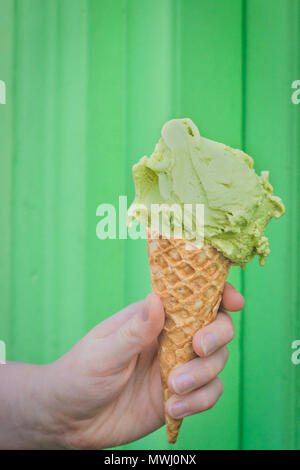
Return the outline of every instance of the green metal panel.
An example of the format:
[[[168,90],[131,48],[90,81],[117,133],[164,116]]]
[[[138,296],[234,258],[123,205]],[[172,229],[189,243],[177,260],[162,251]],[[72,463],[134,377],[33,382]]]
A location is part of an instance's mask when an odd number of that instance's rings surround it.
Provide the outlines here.
[[[124,47],[125,29],[125,18],[124,2],[118,0],[113,2],[92,0],[88,4],[88,74],[87,107],[88,114],[87,125],[87,150],[86,163],[87,179],[86,190],[87,202],[85,216],[87,231],[86,309],[86,326],[89,328],[108,316],[114,313],[124,305],[124,289],[125,263],[124,259],[125,241],[107,240],[101,241],[96,238],[96,224],[99,220],[96,216],[96,208],[101,203],[111,203],[117,206],[119,195],[125,194],[125,98],[126,94],[125,83],[125,51]]]
[[[300,333],[296,320],[297,292],[297,266],[296,211],[299,144],[296,125],[300,115],[290,101],[290,83],[297,78],[296,44],[299,39],[299,0],[277,2],[250,0],[187,0],[0,0],[0,78],[8,83],[8,103],[0,108],[0,209],[3,226],[0,248],[0,339],[7,341],[9,360],[48,362],[62,354],[93,326],[125,305],[141,298],[150,291],[150,281],[145,242],[128,240],[98,240],[96,236],[96,208],[102,202],[118,205],[119,195],[127,195],[130,204],[134,193],[131,172],[132,164],[143,155],[152,153],[162,125],[168,118],[189,116],[198,124],[202,135],[245,149],[255,156],[258,169],[271,168],[271,182],[287,204],[288,212],[285,218],[271,226],[269,231],[272,253],[266,267],[261,270],[255,262],[248,266],[242,276],[239,268],[231,268],[230,280],[239,288],[243,285],[247,300],[246,315],[234,314],[237,335],[230,347],[230,361],[222,374],[225,390],[221,401],[209,412],[185,419],[176,449],[292,448],[298,446],[296,400],[296,367],[290,363],[290,343]],[[165,430],[161,430],[124,448],[154,449],[167,448]],[[278,298],[271,299],[270,291],[276,291]]]
[[[258,170],[270,169],[270,180],[286,204],[286,215],[279,221],[273,223],[267,228],[272,252],[264,268],[260,269],[255,262],[246,267],[244,278],[246,302],[243,330],[243,398],[243,447],[253,449],[277,449],[300,448],[300,414],[296,407],[296,394],[299,390],[299,370],[291,361],[291,343],[300,337],[299,312],[299,225],[299,150],[299,116],[300,108],[291,103],[291,83],[300,77],[299,48],[300,2],[294,1],[248,0],[246,14],[246,57],[245,82],[246,98],[245,132],[246,151],[254,156]]]
[[[7,347],[10,348],[10,334],[11,330],[10,319],[10,297],[11,267],[10,265],[11,229],[10,223],[11,219],[11,178],[12,156],[12,143],[13,139],[12,128],[12,107],[9,103],[12,101],[13,69],[13,1],[0,0],[0,80],[4,81],[6,88],[6,105],[0,105],[0,141],[1,145],[0,166],[0,216],[1,232],[0,255],[0,311],[1,317],[0,337],[6,340]]]
[[[47,1],[33,0],[16,0],[14,14],[15,31],[14,80],[13,106],[14,112],[14,138],[12,180],[12,299],[11,318],[13,347],[10,354],[11,359],[26,361],[47,361],[66,351],[83,334],[84,321],[85,198],[86,183],[85,174],[86,79],[86,2],[82,0]]]

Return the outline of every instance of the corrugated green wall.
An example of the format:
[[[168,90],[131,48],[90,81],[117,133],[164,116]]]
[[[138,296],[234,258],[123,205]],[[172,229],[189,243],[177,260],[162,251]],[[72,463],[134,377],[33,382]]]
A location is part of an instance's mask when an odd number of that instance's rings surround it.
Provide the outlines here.
[[[119,195],[127,195],[130,203],[134,193],[130,167],[140,156],[151,153],[163,123],[169,118],[189,116],[197,123],[203,135],[244,149],[254,156],[257,170],[271,169],[271,182],[287,204],[287,215],[272,224],[268,232],[273,252],[263,270],[254,262],[242,273],[238,267],[231,270],[231,281],[246,294],[246,306],[243,314],[235,314],[236,337],[232,344],[230,361],[222,375],[225,387],[223,398],[212,411],[185,420],[176,449],[300,448],[299,380],[300,368],[291,363],[291,342],[300,337],[298,306],[299,274],[298,212],[299,208],[299,107],[291,103],[291,82],[300,77],[299,51],[300,0],[42,0],[0,0],[0,79],[5,80],[8,92],[6,105],[0,105],[0,207],[1,233],[0,256],[0,339],[6,340],[8,360],[48,362],[63,354],[90,328],[125,305],[141,298],[149,292],[150,286],[145,242],[129,240],[97,240],[96,235],[96,208],[101,202],[117,203]],[[126,448],[167,449],[164,429]]]
[[[243,328],[244,383],[243,406],[247,411],[244,415],[243,426],[244,443],[247,448],[257,447],[258,443],[264,448],[275,448],[300,447],[300,412],[295,413],[296,401],[300,391],[300,369],[287,360],[293,338],[300,338],[299,283],[299,211],[300,105],[293,105],[291,99],[291,84],[300,74],[299,50],[300,38],[300,3],[296,1],[249,0],[247,5],[246,52],[245,84],[246,88],[245,117],[245,149],[257,157],[257,169],[271,168],[271,182],[285,200],[287,212],[281,222],[270,225],[268,234],[273,252],[263,270],[257,269],[254,263],[248,266],[244,276],[245,295],[247,299]]]

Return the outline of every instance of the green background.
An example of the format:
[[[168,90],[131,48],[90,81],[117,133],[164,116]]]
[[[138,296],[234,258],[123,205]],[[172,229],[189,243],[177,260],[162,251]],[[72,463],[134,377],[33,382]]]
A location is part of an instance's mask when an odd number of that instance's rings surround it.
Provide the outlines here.
[[[267,228],[272,252],[264,269],[255,260],[243,270],[231,268],[230,279],[246,296],[246,307],[242,313],[234,314],[236,336],[230,347],[230,360],[222,376],[225,388],[222,399],[211,411],[184,420],[178,443],[171,449],[279,449],[300,448],[300,367],[291,363],[291,342],[300,338],[299,303],[299,156],[300,106],[291,103],[291,83],[300,77],[300,1],[295,0],[0,0],[0,77],[7,85],[7,105],[0,105],[0,338],[7,343],[7,359],[25,362],[47,363],[62,355],[93,326],[125,305],[142,298],[151,290],[145,242],[128,240],[97,240],[96,235],[96,208],[101,202],[117,204],[119,195],[127,195],[130,203],[134,193],[130,167],[139,157],[151,154],[165,120],[176,117],[190,117],[196,122],[202,135],[242,149],[254,157],[257,171],[270,169],[270,181],[286,204],[287,214]],[[164,428],[124,448],[130,449],[167,449]]]

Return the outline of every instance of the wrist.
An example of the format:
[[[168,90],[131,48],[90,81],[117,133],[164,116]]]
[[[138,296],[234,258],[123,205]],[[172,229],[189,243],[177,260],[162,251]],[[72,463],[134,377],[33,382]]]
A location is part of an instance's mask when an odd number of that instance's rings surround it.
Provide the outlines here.
[[[23,389],[20,393],[14,415],[15,419],[16,428],[19,435],[19,441],[23,448],[38,449],[61,449],[65,448],[63,441],[64,432],[62,423],[56,417],[55,411],[53,406],[54,402],[52,395],[51,378],[51,365],[45,365],[41,366],[35,365],[30,366],[30,370],[27,370],[27,375],[26,380],[21,381]]]

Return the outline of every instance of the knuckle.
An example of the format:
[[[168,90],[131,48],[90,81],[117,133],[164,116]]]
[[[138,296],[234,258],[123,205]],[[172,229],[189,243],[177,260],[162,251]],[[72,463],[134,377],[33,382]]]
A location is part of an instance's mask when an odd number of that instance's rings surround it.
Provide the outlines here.
[[[136,338],[138,335],[137,331],[135,327],[136,326],[131,324],[128,328],[127,332],[127,336],[130,338]]]
[[[234,338],[235,334],[235,333],[233,324],[232,323],[229,336],[231,342]]]
[[[219,390],[219,396],[221,396],[222,395],[224,390],[224,386],[222,380],[218,377],[216,378]]]
[[[226,345],[224,348],[225,363],[226,363],[229,357],[230,353],[229,349]]]
[[[234,338],[235,334],[233,322],[231,321],[228,327],[227,338],[227,342],[231,342]]]
[[[120,330],[121,338],[126,343],[134,343],[138,341],[139,336],[134,324],[130,323],[132,324],[127,325],[127,327]]]
[[[198,338],[198,334],[196,333],[193,338],[192,343],[194,351],[198,356],[202,356],[203,354],[202,348],[201,347],[200,340]]]
[[[216,404],[223,392],[223,385],[222,381],[218,378],[216,378],[217,388],[217,394],[216,391],[207,391],[203,392],[203,395],[201,400],[202,402],[202,408],[204,412],[204,410],[208,410],[210,409]]]
[[[211,360],[207,360],[203,365],[203,375],[205,378],[207,383],[214,379],[216,377],[217,373],[214,365]]]
[[[211,397],[209,393],[210,392],[203,392],[203,395],[201,399],[201,408],[203,411],[211,409],[214,404],[214,402]]]
[[[229,350],[227,346],[225,346],[220,350],[220,354],[218,358],[217,373],[216,371],[215,377],[223,370],[228,360],[229,356]]]

